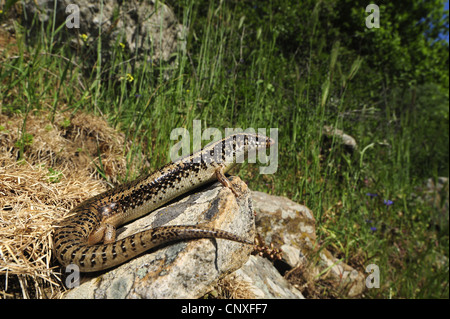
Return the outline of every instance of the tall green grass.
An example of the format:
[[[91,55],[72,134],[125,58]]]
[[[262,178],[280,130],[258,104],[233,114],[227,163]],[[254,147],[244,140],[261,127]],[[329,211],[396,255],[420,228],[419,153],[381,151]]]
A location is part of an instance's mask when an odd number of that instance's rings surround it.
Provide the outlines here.
[[[188,29],[186,50],[178,49],[171,65],[160,62],[145,62],[135,68],[128,62],[131,55],[118,44],[109,61],[103,62],[100,47],[84,48],[97,62],[92,71],[70,51],[67,44],[58,43],[58,35],[68,31],[62,26],[42,25],[36,18],[33,23],[41,29],[32,46],[25,46],[26,29],[16,24],[19,51],[17,55],[3,60],[0,69],[2,112],[72,111],[83,110],[105,116],[113,126],[124,132],[134,147],[126,156],[129,163],[143,163],[142,152],[154,169],[168,162],[170,147],[176,142],[169,139],[173,128],[184,127],[193,133],[193,120],[201,120],[202,127],[231,128],[279,128],[279,166],[275,175],[259,175],[256,166],[244,164],[237,173],[254,189],[289,197],[308,206],[315,213],[319,242],[332,250],[344,261],[364,272],[366,265],[377,264],[381,271],[381,288],[368,290],[367,296],[382,298],[409,298],[448,297],[448,228],[436,232],[431,217],[436,211],[416,196],[416,187],[421,181],[415,173],[414,158],[417,154],[415,139],[422,134],[413,113],[398,112],[396,95],[385,96],[383,108],[369,105],[371,100],[364,87],[374,85],[369,92],[377,91],[376,83],[359,83],[364,60],[351,54],[336,41],[330,45],[315,31],[318,20],[319,2],[306,24],[312,29],[309,38],[305,39],[305,61],[300,62],[292,56],[284,56],[277,45],[278,35],[273,16],[267,17],[268,24],[255,29],[246,28],[247,16],[223,3],[210,2],[208,9],[189,1],[182,8],[179,18]],[[359,148],[351,154],[345,150],[336,138],[325,144],[322,134],[324,124],[342,128],[356,137]],[[143,172],[130,172],[121,178],[128,181]],[[394,204],[385,205],[389,199]]]

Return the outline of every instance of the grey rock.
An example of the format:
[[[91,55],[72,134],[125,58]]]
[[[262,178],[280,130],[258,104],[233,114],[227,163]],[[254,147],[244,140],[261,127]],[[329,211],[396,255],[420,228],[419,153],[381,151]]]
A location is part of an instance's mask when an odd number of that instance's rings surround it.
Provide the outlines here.
[[[65,23],[64,32],[59,32],[69,39],[58,39],[58,41],[70,41],[75,48],[97,46],[99,31],[101,31],[102,45],[102,56],[104,60],[110,59],[112,50],[116,50],[120,43],[124,44],[132,59],[136,59],[138,64],[145,60],[151,63],[156,63],[161,60],[169,61],[174,53],[179,49],[183,50],[185,46],[184,36],[186,32],[185,28],[179,23],[171,9],[160,1],[140,1],[136,0],[122,1],[104,1],[102,8],[98,0],[58,0],[55,7],[55,0],[26,0],[24,4],[24,21],[30,23],[36,13],[42,22],[46,23],[52,20],[53,12],[56,12],[55,20],[57,27]],[[69,5],[76,5],[79,15],[79,24],[74,24],[75,20],[70,17],[76,12]]]
[[[324,125],[323,130],[324,128],[324,133],[327,137],[331,138],[335,138],[341,143],[349,149],[352,150],[356,150],[357,148],[357,143],[355,139],[351,136],[347,134],[345,134],[342,130],[334,128],[330,126],[326,125]]]
[[[347,296],[352,297],[362,294],[365,288],[365,275],[336,258],[325,248],[320,246],[316,239],[316,228],[313,213],[310,209],[285,197],[269,195],[261,192],[253,191],[252,196],[254,207],[256,214],[256,226],[257,232],[264,240],[266,244],[272,243],[275,247],[282,250],[282,261],[292,268],[299,267],[305,268],[307,273],[307,277],[317,281],[321,273],[323,277],[330,279],[333,284],[347,292]]]
[[[94,298],[98,299],[111,298],[198,298],[210,291],[219,279],[240,268],[249,259],[253,246],[221,239],[201,239],[197,240],[179,242],[151,251],[120,266],[89,280],[78,287],[73,289],[67,293],[66,298]],[[120,231],[118,239],[146,229],[164,224],[171,225],[203,224],[234,233],[250,240],[254,239],[254,216],[251,203],[250,192],[245,184],[239,178],[235,177],[230,179],[233,185],[242,195],[236,198],[232,192],[218,182],[200,191],[185,197],[174,203],[158,210],[145,217],[125,226],[125,230]]]
[[[417,195],[414,195],[417,197],[427,205],[430,207],[431,219],[432,224],[438,227],[443,230],[448,229],[449,227],[449,181],[447,177],[439,177],[435,178],[431,178],[427,179],[426,184],[422,187],[417,187],[416,190]]]
[[[256,191],[252,191],[252,195],[253,203],[256,214],[256,226],[257,232],[267,244],[272,243],[277,248],[281,248],[283,252],[282,260],[290,266],[294,267],[301,261],[305,254],[313,250],[316,242],[315,223],[315,219],[311,210],[305,206],[297,203],[284,197],[271,195]]]
[[[246,282],[247,288],[254,298],[273,299],[277,298],[290,299],[304,299],[303,295],[284,278],[280,274],[270,261],[259,256],[254,256],[252,255],[246,263],[238,270],[232,274],[237,279]]]

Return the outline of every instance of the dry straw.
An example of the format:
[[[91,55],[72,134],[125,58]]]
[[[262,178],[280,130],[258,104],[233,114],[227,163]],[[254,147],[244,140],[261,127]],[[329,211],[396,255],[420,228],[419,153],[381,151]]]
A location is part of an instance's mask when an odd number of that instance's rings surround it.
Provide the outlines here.
[[[23,116],[0,114],[0,298],[58,298],[64,290],[60,270],[52,255],[52,239],[53,225],[67,215],[71,209],[84,200],[107,189],[106,183],[100,179],[96,168],[101,162],[105,173],[113,182],[117,176],[125,173],[126,165],[124,154],[127,150],[123,136],[110,128],[104,120],[84,114],[73,115],[67,114],[58,114],[54,123],[50,123],[46,114],[36,116],[29,114],[25,124]],[[22,145],[24,151],[22,160],[17,160]],[[28,134],[26,143],[20,144],[23,134]]]

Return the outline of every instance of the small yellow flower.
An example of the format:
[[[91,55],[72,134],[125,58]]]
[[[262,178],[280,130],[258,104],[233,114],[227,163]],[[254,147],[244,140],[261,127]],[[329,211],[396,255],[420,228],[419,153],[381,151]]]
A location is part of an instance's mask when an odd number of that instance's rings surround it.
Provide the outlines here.
[[[123,51],[125,48],[125,44],[120,42],[119,45]]]
[[[4,13],[3,12],[3,10],[0,10],[0,14]]]
[[[187,88],[186,93],[190,93],[190,90],[188,89]]]
[[[83,41],[86,42],[88,38],[89,37],[85,34],[81,34],[80,36]]]
[[[127,81],[131,83],[134,79],[134,77],[129,73],[127,73],[126,77]]]

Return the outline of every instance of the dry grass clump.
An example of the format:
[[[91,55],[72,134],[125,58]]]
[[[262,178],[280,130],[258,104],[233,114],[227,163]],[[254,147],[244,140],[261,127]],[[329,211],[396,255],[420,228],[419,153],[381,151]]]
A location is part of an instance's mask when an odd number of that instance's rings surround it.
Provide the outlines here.
[[[12,157],[2,154],[0,158],[1,165],[0,170],[0,291],[1,297],[28,298],[56,297],[60,292],[60,275],[57,269],[51,266],[52,258],[52,224],[62,219],[70,209],[83,200],[106,189],[103,185],[86,174],[80,174],[76,177],[67,170],[60,172],[61,176],[57,183],[52,182],[52,176],[44,164],[32,165],[25,161],[16,162]]]
[[[130,143],[126,144],[124,135],[111,128],[105,120],[95,116],[79,112],[75,114],[68,112],[55,114],[53,122],[49,121],[52,116],[48,111],[36,115],[30,114],[24,119],[24,115],[13,115],[7,116],[0,113],[0,122],[2,126],[0,130],[0,147],[8,149],[15,158],[25,157],[29,161],[33,163],[45,163],[49,166],[54,167],[63,166],[78,170],[86,170],[100,177],[100,172],[112,182],[117,183],[117,176],[122,176],[126,174],[127,166],[125,155],[130,150]]]
[[[16,115],[8,117],[0,113],[0,298],[56,298],[64,291],[59,268],[52,255],[52,237],[53,225],[66,216],[71,209],[84,200],[106,190],[106,184],[100,179],[94,161],[102,162],[104,173],[113,180],[126,170],[123,136],[107,126],[106,121],[84,114],[72,116],[65,114],[57,114],[53,125],[46,116],[37,116],[29,114],[26,121],[26,131],[23,132],[24,117]],[[23,145],[23,134],[29,134]]]
[[[206,295],[205,294],[205,298],[210,299],[255,299],[255,296],[251,290],[251,285],[247,282],[238,277],[234,274],[231,274],[221,279],[219,279],[213,290]]]

